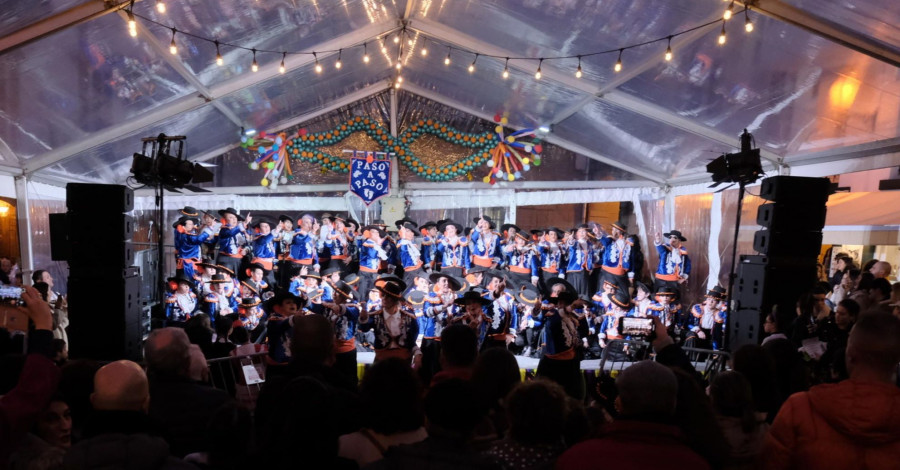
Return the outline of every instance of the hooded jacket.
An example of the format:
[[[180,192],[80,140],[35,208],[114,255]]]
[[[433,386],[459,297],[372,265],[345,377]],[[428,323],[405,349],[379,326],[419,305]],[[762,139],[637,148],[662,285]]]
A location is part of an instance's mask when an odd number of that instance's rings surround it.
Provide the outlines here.
[[[888,383],[868,382],[850,379],[836,384],[826,384],[813,387],[810,391],[794,394],[784,404],[775,419],[762,452],[763,468],[772,469],[814,468],[819,469],[878,469],[897,468],[900,454],[900,388]]]

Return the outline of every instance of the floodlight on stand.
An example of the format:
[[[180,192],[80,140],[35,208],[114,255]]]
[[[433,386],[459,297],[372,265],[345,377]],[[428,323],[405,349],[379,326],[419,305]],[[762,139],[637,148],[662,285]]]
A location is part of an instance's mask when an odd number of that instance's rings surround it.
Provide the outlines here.
[[[724,154],[707,164],[707,172],[711,174],[714,183],[709,188],[715,187],[723,183],[737,183],[741,185],[751,184],[764,174],[761,163],[760,150],[752,148],[754,140],[752,135],[745,129],[740,137],[741,143],[741,151],[737,153]]]

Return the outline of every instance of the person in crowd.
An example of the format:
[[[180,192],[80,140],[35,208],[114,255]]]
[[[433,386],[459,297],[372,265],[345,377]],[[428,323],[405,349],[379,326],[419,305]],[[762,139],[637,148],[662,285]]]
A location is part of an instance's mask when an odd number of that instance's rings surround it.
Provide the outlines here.
[[[389,276],[375,280],[375,288],[380,292],[382,299],[382,308],[374,312],[361,312],[359,320],[359,328],[364,331],[373,330],[375,338],[375,362],[391,357],[399,357],[405,360],[411,360],[415,357],[421,362],[421,351],[416,344],[418,333],[418,325],[415,315],[402,305],[402,294],[407,287],[402,280],[393,276]]]
[[[735,351],[732,358],[732,369],[742,374],[748,381],[751,387],[755,411],[759,412],[772,417],[778,408],[778,385],[776,379],[776,371],[774,359],[765,349],[756,345],[745,345]]]
[[[464,325],[456,324],[443,329],[441,333],[440,364],[440,370],[431,377],[430,386],[449,379],[458,379],[469,380],[472,376],[478,354],[478,338],[472,329]]]
[[[869,304],[870,308],[889,309],[892,287],[889,281],[884,278],[876,278],[873,282],[871,287],[869,290]]]
[[[198,314],[193,317],[184,324],[183,330],[187,336],[191,344],[199,348],[204,356],[208,359],[213,358],[213,350],[212,346],[215,334],[210,317],[205,314]],[[234,321],[234,317],[230,315],[225,317],[220,318],[220,322],[231,323]]]
[[[65,456],[64,468],[95,469],[117,468],[122,469],[190,469],[194,466],[171,455],[169,446],[161,436],[165,430],[158,429],[147,415],[151,396],[147,375],[135,362],[121,360],[105,365],[98,370],[94,378],[94,391],[90,398],[95,412],[85,431],[85,438],[73,446]]]
[[[58,393],[53,396],[46,409],[42,411],[32,430],[20,444],[15,454],[11,457],[8,468],[13,469],[48,468],[61,468],[65,454],[72,444],[72,421],[71,412],[65,398]]]
[[[805,392],[794,394],[782,406],[773,423],[761,453],[763,468],[774,470],[800,468],[891,468],[896,466],[900,448],[900,390],[896,385],[895,377],[900,359],[900,320],[885,312],[874,311],[862,313],[850,333],[846,353],[846,362],[850,378],[839,383],[818,385]]]
[[[755,410],[750,383],[741,373],[734,371],[725,371],[716,375],[709,387],[710,400],[714,409],[718,423],[730,446],[730,453],[726,468],[730,470],[752,470],[757,468],[757,460],[770,425],[766,421],[766,413]]]
[[[825,293],[820,293],[814,290],[801,295],[796,304],[796,316],[790,326],[788,337],[793,342],[799,347],[803,344],[804,340],[818,336],[818,326],[817,321],[819,317],[827,317],[827,313],[823,314],[825,307]]]
[[[634,297],[633,301],[635,316],[640,317],[645,317],[649,316],[649,308],[654,302],[652,296],[652,292],[648,286],[642,282],[638,281],[634,283]]]
[[[505,410],[509,428],[507,435],[494,443],[486,454],[502,466],[503,470],[523,470],[537,468],[549,468],[565,449],[564,436],[568,411],[568,398],[563,389],[556,383],[544,380],[537,380],[524,383],[514,388],[505,399]]]
[[[363,426],[360,430],[340,437],[338,456],[355,461],[360,468],[381,459],[387,450],[397,445],[412,444],[423,441],[428,436],[424,427],[424,413],[422,387],[414,373],[402,359],[391,358],[374,365],[367,371],[360,386],[359,396],[363,417]]]
[[[626,339],[619,332],[618,325],[621,318],[633,316],[633,312],[631,299],[627,292],[616,290],[610,298],[610,306],[606,313],[598,323],[597,332],[600,342],[601,348],[609,348],[612,341]],[[610,349],[610,353],[619,354],[623,353],[622,345],[618,343],[615,350]]]
[[[0,257],[0,284],[5,285],[14,285],[18,268],[11,258],[5,257]]]
[[[221,358],[230,356],[232,351],[237,347],[230,339],[230,337],[235,328],[235,324],[238,324],[238,328],[243,327],[241,320],[236,321],[238,322],[221,321],[216,324],[215,329],[215,337],[210,349],[210,358]]]
[[[834,272],[830,278],[830,283],[834,289],[842,282],[845,274],[847,274],[849,270],[855,268],[853,259],[845,252],[839,252],[834,257]]]
[[[627,239],[627,225],[620,221],[612,224],[611,233],[607,233],[601,229],[599,240],[604,249],[602,263],[603,274],[602,279],[615,284],[618,290],[629,292],[630,283],[634,276],[634,257],[633,244]]]
[[[18,375],[18,380],[11,380],[14,384],[0,390],[0,444],[0,462],[7,462],[11,454],[32,427],[41,412],[47,408],[60,380],[60,372],[51,359],[52,315],[49,305],[43,301],[38,291],[32,287],[25,287],[21,297],[25,304],[25,307],[14,307],[4,303],[0,307],[0,313],[5,317],[20,315],[30,320],[34,328],[27,337],[27,355]],[[4,381],[13,378],[6,374]]]
[[[417,443],[392,447],[384,453],[384,458],[364,468],[370,470],[435,468],[448,469],[452,468],[480,470],[485,469],[500,469],[499,465],[493,463],[486,457],[481,455],[472,445],[472,438],[476,428],[486,414],[486,410],[479,399],[479,392],[473,384],[459,379],[450,379],[441,382],[432,387],[425,396],[424,404],[427,438]]]
[[[184,460],[202,469],[217,470],[240,470],[253,467],[256,462],[255,455],[256,447],[251,410],[237,403],[229,403],[218,409],[211,419],[207,427],[211,445],[209,451],[191,454],[187,455]]]
[[[293,324],[296,316],[300,314],[307,302],[306,298],[295,295],[289,292],[281,291],[264,303],[264,309],[268,316],[266,324],[266,341],[268,345],[267,364],[271,366],[285,365],[290,361],[291,355],[290,347]]]
[[[832,294],[830,298],[832,304],[837,305],[842,300],[849,297],[853,290],[854,279],[851,271],[855,271],[857,280],[859,276],[859,270],[853,270],[849,269],[842,273],[840,279],[837,284],[832,284]]]
[[[272,291],[274,286],[267,281],[266,279],[271,273],[266,270],[262,264],[255,262],[248,265],[245,271],[247,275],[245,279],[240,282],[240,288],[239,292],[242,297],[256,297],[263,298],[269,296],[268,292]]]
[[[892,272],[892,267],[890,263],[885,261],[878,261],[867,271],[872,273],[875,279],[888,279]]]
[[[171,291],[166,293],[165,306],[166,325],[175,326],[182,325],[194,315],[200,311],[200,304],[196,295],[193,290],[194,284],[194,279],[186,274],[188,273],[182,272],[171,278],[167,279]]]
[[[213,323],[218,319],[236,313],[239,306],[238,296],[229,294],[229,290],[233,284],[228,278],[226,274],[220,274],[216,273],[208,282],[211,290],[204,298],[203,313],[207,314]],[[235,290],[231,289],[231,293],[233,294]]]
[[[681,292],[681,285],[687,282],[691,269],[691,262],[688,253],[682,243],[688,240],[677,230],[673,230],[660,236],[658,232],[654,236],[654,242],[659,258],[658,264],[655,276],[655,286],[657,290],[663,287],[667,287],[675,292]],[[663,237],[668,240],[668,244],[663,242]]]
[[[860,305],[861,311],[867,311],[873,306],[871,302],[871,292],[875,279],[873,273],[866,271],[862,271],[860,274],[857,282],[852,293],[850,294],[850,298],[855,301]]]
[[[68,346],[65,340],[57,338],[54,338],[51,342],[52,359],[57,366],[61,367],[65,365],[68,361]]]
[[[420,331],[422,338],[421,348],[422,354],[422,365],[419,372],[423,382],[427,384],[433,376],[441,370],[440,353],[442,346],[441,340],[443,329],[448,326],[459,310],[459,306],[454,302],[457,298],[457,292],[461,290],[461,284],[457,279],[442,272],[432,272],[428,278],[433,284],[424,301],[423,310],[424,318],[423,327]]]
[[[860,314],[859,305],[851,299],[845,299],[839,303],[833,314],[827,318],[819,321],[818,331],[820,340],[826,343],[826,351],[818,362],[819,370],[819,377],[823,380],[829,382],[836,382],[848,378],[845,362],[845,352],[850,331]]]
[[[781,330],[778,322],[777,305],[772,307],[772,311],[765,316],[763,327],[764,332],[767,336],[762,340],[761,345],[764,345],[769,342],[778,339],[787,339],[787,337]]]
[[[676,425],[670,424],[675,411],[679,383],[674,372],[670,368],[653,361],[640,361],[620,372],[615,382],[619,394],[615,401],[621,417],[607,427],[602,437],[585,441],[575,445],[561,455],[556,464],[556,469],[647,468],[663,468],[696,470],[712,468],[706,461],[686,444],[685,435]]]
[[[147,410],[150,417],[164,426],[167,431],[172,454],[181,457],[190,453],[209,450],[209,443],[204,432],[206,424],[220,406],[230,401],[231,397],[226,392],[195,382],[192,378],[192,365],[199,362],[202,368],[206,367],[205,361],[193,359],[189,340],[183,329],[168,327],[152,331],[144,343],[144,356],[146,364],[150,395],[155,398],[149,402]]]
[[[34,286],[39,282],[47,283],[47,297],[45,300],[53,306],[57,305],[60,295],[58,292],[54,291],[54,280],[50,272],[39,268],[32,273],[32,282]]]
[[[66,296],[56,294],[52,292],[52,286],[42,281],[33,283],[33,287],[38,290],[43,300],[49,303],[52,309],[53,323],[53,334],[54,338],[68,343],[68,336],[66,328],[70,325],[68,314],[68,308]],[[56,301],[51,303],[49,299],[52,295],[56,295]],[[52,283],[52,277],[47,273],[44,277],[49,277]]]
[[[661,286],[654,296],[655,300],[646,309],[646,314],[656,316],[660,318],[670,334],[677,336],[676,329],[680,331],[684,326],[683,322],[684,318],[681,311],[681,304],[676,302],[678,295],[678,291],[669,286]],[[636,310],[638,305],[635,305]],[[714,313],[713,318],[716,318]]]
[[[486,450],[491,442],[504,436],[508,425],[505,414],[503,410],[505,398],[509,393],[521,380],[519,368],[516,358],[510,351],[498,348],[481,351],[476,361],[473,371],[471,381],[479,391],[480,399],[484,401],[484,407],[489,411],[484,421],[477,429],[473,445]]]

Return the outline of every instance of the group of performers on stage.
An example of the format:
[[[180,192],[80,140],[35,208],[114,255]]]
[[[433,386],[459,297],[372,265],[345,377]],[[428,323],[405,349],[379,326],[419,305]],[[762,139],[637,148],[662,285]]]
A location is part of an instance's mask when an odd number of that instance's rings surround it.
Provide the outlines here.
[[[616,329],[619,317],[659,317],[671,334],[682,339],[693,336],[697,348],[722,348],[726,292],[716,285],[701,302],[682,312],[681,287],[692,271],[682,232],[675,230],[653,239],[659,256],[653,289],[634,279],[636,242],[622,222],[613,223],[609,232],[597,224],[583,224],[565,232],[555,227],[526,231],[511,223],[498,226],[487,216],[476,218],[470,230],[451,219],[418,224],[407,217],[396,222],[390,233],[381,221],[361,227],[354,219],[325,213],[318,219],[307,213],[296,219],[282,214],[277,221],[242,215],[232,207],[219,211],[219,218],[186,206],[174,225],[177,274],[169,280],[171,290],[166,301],[166,321],[173,326],[203,311],[213,322],[229,321],[268,341],[271,361],[288,362],[289,349],[278,343],[290,334],[290,317],[297,314],[323,314],[334,324],[340,365],[354,368],[357,347],[373,347],[377,359],[399,356],[417,360],[423,369],[437,369],[441,329],[458,322],[475,329],[482,348],[507,347],[523,355],[542,357],[547,375],[595,353],[615,339],[623,339]]]

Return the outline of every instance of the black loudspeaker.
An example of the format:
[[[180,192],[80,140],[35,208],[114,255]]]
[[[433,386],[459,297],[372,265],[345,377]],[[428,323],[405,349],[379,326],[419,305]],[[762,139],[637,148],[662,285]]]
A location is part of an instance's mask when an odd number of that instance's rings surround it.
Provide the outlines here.
[[[131,242],[121,241],[103,244],[88,240],[84,241],[70,241],[71,251],[69,261],[70,267],[102,267],[109,268],[112,272],[117,271],[134,265],[134,248]]]
[[[50,243],[51,255],[51,260],[56,261],[68,261],[71,251],[68,239],[68,222],[66,213],[57,213],[55,214],[49,214]]]
[[[126,359],[140,361],[142,357],[142,341],[146,334],[146,324],[140,299],[140,277],[135,275],[127,277],[121,274],[134,274],[135,271],[122,272],[117,275],[104,275],[100,273],[70,272],[68,283],[69,316],[71,320],[68,329],[70,355],[74,358],[84,358],[107,361]]]
[[[817,259],[821,249],[823,234],[819,231],[781,231],[761,230],[754,233],[754,250],[767,255],[771,258],[804,259]]]
[[[69,211],[68,217],[69,241],[74,242],[84,241],[94,243],[99,246],[109,243],[119,243],[132,239],[134,232],[134,219],[131,215],[118,212],[114,213],[75,211]]]
[[[825,204],[831,192],[832,184],[827,178],[799,177],[789,176],[775,176],[764,179],[761,183],[759,197],[772,202],[783,202],[804,204],[817,206]]]
[[[134,207],[134,199],[133,192],[130,188],[120,185],[86,184],[82,183],[67,183],[66,188],[66,200],[67,208],[71,211],[80,211],[97,214],[131,212]]]
[[[821,231],[825,224],[827,211],[825,205],[814,206],[806,204],[770,203],[758,206],[757,223],[761,226],[773,231],[793,230],[798,231]]]

